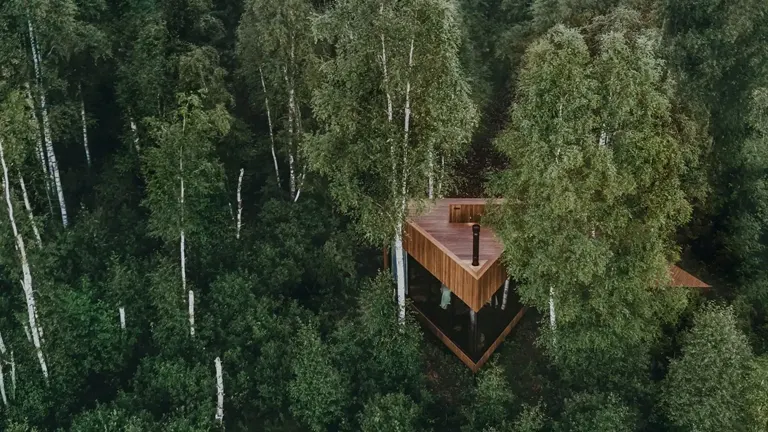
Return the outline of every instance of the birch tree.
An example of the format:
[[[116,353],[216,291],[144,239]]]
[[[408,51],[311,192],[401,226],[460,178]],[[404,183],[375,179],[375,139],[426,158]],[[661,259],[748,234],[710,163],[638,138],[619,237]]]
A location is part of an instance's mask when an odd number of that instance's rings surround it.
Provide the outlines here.
[[[303,150],[305,133],[311,133],[313,126],[309,108],[310,96],[310,83],[314,66],[313,56],[314,44],[310,19],[313,13],[312,3],[307,0],[290,0],[279,2],[264,0],[248,0],[238,30],[238,43],[237,50],[242,72],[251,90],[251,101],[262,104],[266,113],[272,157],[277,181],[280,185],[280,175],[277,151],[286,155],[288,160],[288,186],[291,200],[297,201],[300,196],[306,174],[306,163]],[[276,152],[275,143],[279,146]],[[275,131],[277,125],[282,126]]]
[[[529,47],[520,76],[517,103],[513,106],[510,125],[495,144],[509,158],[510,167],[497,175],[489,190],[507,199],[502,205],[492,208],[489,217],[505,247],[504,259],[511,277],[521,282],[518,289],[523,301],[545,313],[550,321],[541,339],[565,377],[580,385],[602,386],[619,390],[628,380],[638,382],[648,364],[650,345],[660,337],[660,323],[676,319],[684,292],[665,290],[669,260],[675,256],[676,247],[672,240],[676,228],[687,220],[691,211],[679,183],[684,161],[671,124],[669,91],[658,52],[658,36],[653,32],[608,32],[598,38],[599,49],[593,56],[579,31],[557,26]]]
[[[168,119],[154,122],[152,131],[158,146],[146,150],[143,160],[143,168],[148,184],[148,194],[143,204],[150,210],[149,228],[151,234],[170,245],[175,243],[179,252],[180,288],[179,296],[186,301],[190,335],[194,336],[195,329],[194,324],[195,297],[193,289],[187,280],[187,267],[188,245],[194,245],[203,231],[211,202],[211,196],[223,192],[223,169],[213,153],[215,140],[229,130],[229,116],[221,105],[208,109],[204,108],[200,97],[193,95],[179,95],[179,106]]]
[[[68,222],[67,210],[56,156],[53,145],[53,139],[49,116],[49,108],[46,98],[46,86],[45,82],[43,54],[41,52],[42,48],[39,41],[32,18],[27,18],[28,37],[30,48],[36,86],[36,91],[40,109],[42,122],[42,133],[46,158],[51,181],[58,199],[60,212],[63,226],[67,228]]]
[[[25,99],[21,92],[12,90],[4,95],[6,99],[0,108],[0,164],[3,172],[2,185],[6,211],[10,226],[16,252],[18,254],[21,270],[21,286],[25,299],[30,337],[43,375],[47,382],[49,375],[48,367],[43,349],[43,343],[42,324],[39,316],[29,256],[24,237],[25,233],[16,217],[14,195],[11,182],[11,169],[17,167],[24,158],[25,150],[25,143],[29,137],[24,126],[28,124]]]
[[[323,132],[306,147],[312,168],[329,177],[331,193],[343,211],[353,215],[365,239],[375,245],[395,244],[399,316],[403,320],[405,312],[404,252],[402,246],[403,225],[407,217],[409,200],[426,199],[429,181],[435,181],[435,160],[445,161],[449,168],[467,145],[476,121],[476,111],[471,101],[469,88],[458,60],[460,37],[458,17],[455,2],[440,0],[421,0],[408,3],[366,0],[342,0],[315,23],[318,34],[336,47],[333,55],[324,59],[321,68],[322,82],[313,97],[313,108]]]

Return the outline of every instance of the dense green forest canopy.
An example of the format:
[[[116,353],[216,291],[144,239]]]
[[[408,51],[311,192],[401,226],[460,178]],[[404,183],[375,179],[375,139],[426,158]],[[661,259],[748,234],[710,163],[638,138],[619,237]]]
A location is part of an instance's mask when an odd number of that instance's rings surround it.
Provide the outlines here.
[[[756,0],[4,0],[0,10],[0,431],[441,431],[520,432],[553,431],[768,431],[768,86],[768,2]],[[408,202],[477,196],[506,198],[487,215],[505,248],[503,262],[529,312],[477,376],[420,327],[407,307],[403,279],[382,271],[382,247],[393,248],[396,268],[405,265],[401,236]],[[667,287],[668,264],[680,261],[714,286],[706,291]]]

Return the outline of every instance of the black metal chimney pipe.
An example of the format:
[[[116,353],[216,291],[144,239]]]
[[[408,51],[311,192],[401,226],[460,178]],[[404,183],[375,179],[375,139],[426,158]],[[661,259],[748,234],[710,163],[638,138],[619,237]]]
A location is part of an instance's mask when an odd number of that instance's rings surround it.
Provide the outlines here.
[[[473,243],[472,262],[472,266],[479,266],[479,251],[480,229],[480,225],[475,223],[472,227],[473,235]]]

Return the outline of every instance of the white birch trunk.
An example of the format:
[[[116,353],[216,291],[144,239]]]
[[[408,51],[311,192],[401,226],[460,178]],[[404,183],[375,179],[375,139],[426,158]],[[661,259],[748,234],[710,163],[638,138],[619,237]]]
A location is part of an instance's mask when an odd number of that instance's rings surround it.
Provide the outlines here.
[[[296,195],[294,198],[293,203],[297,202],[301,194],[306,174],[306,166],[299,179],[297,191]]]
[[[437,195],[438,197],[442,197],[442,190],[443,178],[445,174],[445,160],[444,156],[441,156],[440,173],[437,184]]]
[[[28,19],[28,25],[35,72],[38,83],[41,112],[43,124],[45,146],[50,170],[58,198],[63,226],[68,227],[68,219],[66,205],[63,193],[57,161],[53,146],[46,102],[45,91],[42,79],[42,64],[32,24]]]
[[[40,123],[37,114],[29,84],[28,81],[25,85],[27,103],[30,109],[35,125],[38,130],[36,134],[36,150],[46,181],[46,185],[48,185],[48,180],[49,174],[46,159],[43,151],[42,138],[43,132],[40,128]]]
[[[289,89],[288,112],[288,141],[289,163],[289,182],[290,198],[295,200],[296,192],[296,180],[295,163],[293,143],[294,143],[294,119],[295,115],[294,110],[294,98],[295,96],[294,89],[289,79],[287,67],[284,67],[284,78]]]
[[[35,238],[39,248],[42,245],[41,238],[34,216],[23,177],[19,170],[18,174],[22,191],[24,204],[28,214]]]
[[[4,378],[3,362],[4,361],[0,360],[0,396],[2,399],[4,406],[8,407],[8,400],[7,398],[5,385]]]
[[[396,272],[397,278],[398,319],[400,323],[404,325],[405,319],[405,285],[406,281],[405,268],[405,259],[402,240],[403,222],[398,222],[395,235],[395,259],[397,268]]]
[[[602,147],[606,147],[608,143],[608,135],[604,128],[602,129],[600,133],[599,142],[599,146]]]
[[[193,337],[195,336],[195,298],[193,290],[188,290],[188,311],[190,330],[190,336]]]
[[[126,319],[125,308],[123,307],[119,307],[119,314],[120,326],[122,330],[126,330]]]
[[[554,297],[554,291],[553,287],[550,287],[549,300],[549,304],[550,326],[553,333],[552,338],[553,336],[553,344],[557,343],[556,342],[556,338],[555,334],[556,328],[556,315]]]
[[[38,331],[40,343],[43,345],[45,344],[44,333],[43,329],[42,322],[39,317],[38,310],[37,306],[35,301],[35,304],[33,310],[35,318],[37,331]],[[32,290],[31,285],[29,288],[31,292]],[[22,284],[24,284],[24,281],[22,281]]]
[[[40,125],[29,84],[28,81],[25,85],[27,97],[27,103],[30,109],[37,133],[35,134],[36,138],[36,150],[44,176],[45,191],[49,207],[49,212],[52,213],[52,209],[53,207],[50,194],[51,185],[50,182],[50,176],[45,155],[43,150],[42,139],[43,131]]]
[[[390,124],[393,120],[393,106],[390,92],[388,75],[386,43],[384,34],[380,35],[381,39],[382,53],[381,58],[383,70],[383,82],[387,100],[387,119]],[[392,168],[392,196],[394,202],[397,198],[397,170],[395,146],[393,139],[390,143],[390,152]],[[383,4],[381,7],[381,12],[383,15]]]
[[[1,334],[0,335],[0,354],[5,355],[7,351],[7,349]]]
[[[137,154],[140,150],[139,139],[138,133],[137,126],[132,116],[129,120],[130,127],[133,135],[133,139],[134,147],[137,152]]]
[[[29,264],[26,253],[26,249],[22,235],[19,233],[14,215],[13,207],[11,199],[10,186],[7,166],[4,156],[4,150],[2,138],[0,138],[0,160],[3,170],[3,187],[4,189],[9,218],[18,250],[20,255],[23,275],[23,280],[22,285],[26,300],[30,332],[32,341],[36,350],[39,362],[45,379],[48,380],[48,371],[41,345],[40,325],[38,321],[36,304],[32,284],[32,278]]]
[[[236,239],[240,239],[240,234],[242,222],[242,198],[241,196],[242,182],[244,174],[244,170],[245,169],[241,168],[238,181],[237,193],[238,209],[237,217],[236,234]]]
[[[501,308],[503,310],[505,310],[507,302],[510,280],[508,277],[505,281],[504,286],[503,296]]]
[[[434,199],[434,158],[432,146],[430,145],[428,152],[428,173],[427,171],[428,179],[428,188],[427,193],[429,200]]]
[[[292,150],[289,150],[289,185],[290,197],[292,200],[295,199],[296,188],[295,169],[295,164],[293,152]],[[289,138],[289,148],[292,144],[292,140],[293,139]],[[292,135],[292,130],[289,130],[289,134]],[[288,122],[291,122],[290,118]],[[293,129],[290,126],[289,129]]]
[[[84,103],[84,99],[82,93],[82,88],[80,84],[80,98],[81,100],[80,109],[82,128],[83,139],[84,149],[88,168],[92,167],[91,166],[91,160],[88,141],[87,124],[86,113]]]
[[[216,381],[217,385],[217,406],[215,418],[220,424],[223,423],[224,413],[224,389],[223,378],[222,365],[220,357],[215,358]]]
[[[180,196],[179,200],[180,206],[180,261],[182,285],[182,291],[183,293],[187,291],[186,286],[186,269],[185,246],[184,216],[184,197],[185,193],[183,163],[183,149],[180,149],[180,156],[179,163],[180,169],[179,173],[180,179]]]
[[[259,66],[259,70],[261,81],[262,87],[265,97],[265,106],[267,114],[268,126],[269,133],[271,146],[271,152],[273,160],[278,187],[281,187],[281,183],[279,171],[278,163],[276,155],[273,129],[270,106],[262,70],[261,66]]]
[[[14,353],[15,352],[11,351],[11,376],[12,394],[12,398],[15,399],[16,391],[16,366],[14,357]]]
[[[405,259],[402,242],[402,238],[403,224],[406,217],[407,193],[407,151],[409,135],[411,110],[410,103],[410,78],[406,82],[405,107],[404,131],[403,154],[403,169],[399,213],[396,228],[395,244],[396,250],[396,257],[398,268],[398,276],[397,280],[398,286],[398,317],[401,324],[405,323],[405,286],[406,282],[405,267]],[[414,44],[412,38],[409,57],[409,74],[413,64],[413,54]]]

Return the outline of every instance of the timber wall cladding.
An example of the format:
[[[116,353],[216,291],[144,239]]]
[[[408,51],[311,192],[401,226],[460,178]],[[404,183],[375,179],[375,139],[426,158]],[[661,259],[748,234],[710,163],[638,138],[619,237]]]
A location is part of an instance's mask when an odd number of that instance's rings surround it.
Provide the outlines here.
[[[403,240],[405,251],[410,255],[471,308],[475,311],[479,311],[504,282],[506,278],[506,274],[499,259],[486,264],[479,278],[468,271],[458,262],[458,258],[441,248],[439,243],[426,232],[407,222]]]
[[[407,223],[404,238],[404,248],[414,259],[445,285],[456,295],[469,306],[474,309],[478,306],[479,301],[477,285],[477,279],[466,271],[456,260],[447,254],[426,234],[411,224]]]

